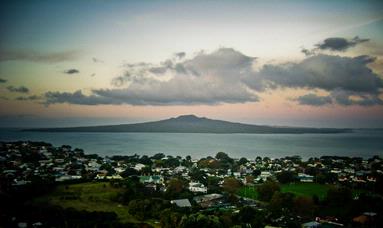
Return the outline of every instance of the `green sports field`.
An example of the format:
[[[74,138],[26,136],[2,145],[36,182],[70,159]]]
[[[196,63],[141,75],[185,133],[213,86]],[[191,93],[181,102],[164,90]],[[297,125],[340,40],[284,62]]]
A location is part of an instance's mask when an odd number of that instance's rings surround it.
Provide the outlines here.
[[[328,190],[331,186],[332,185],[327,185],[315,183],[290,183],[292,184],[287,184],[281,185],[281,191],[284,192],[289,192],[294,194],[297,196],[304,196],[311,197],[315,195],[322,199],[326,196]],[[256,189],[258,187],[254,186],[244,186],[238,191],[238,195],[245,197],[254,199],[258,199],[258,193]]]

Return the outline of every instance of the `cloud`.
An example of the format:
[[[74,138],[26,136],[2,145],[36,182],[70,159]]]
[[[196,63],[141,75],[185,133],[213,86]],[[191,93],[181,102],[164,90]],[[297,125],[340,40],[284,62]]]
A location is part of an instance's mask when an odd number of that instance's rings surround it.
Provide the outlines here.
[[[63,72],[66,74],[78,74],[80,71],[76,69],[69,69]]]
[[[179,52],[175,53],[175,56],[180,59],[183,59],[186,55],[186,53],[184,52]]]
[[[21,101],[30,101],[41,100],[42,98],[41,96],[33,95],[29,96],[20,96],[16,98],[16,100]]]
[[[311,93],[301,96],[295,99],[299,104],[304,105],[317,106],[321,106],[329,104],[337,104],[343,106],[357,105],[362,106],[366,106],[383,105],[383,101],[378,94],[373,94],[360,92],[356,92],[341,90],[334,90],[327,96],[319,96],[315,94]]]
[[[0,83],[6,83],[7,81],[7,80],[0,78]]]
[[[51,104],[60,103],[68,103],[73,104],[88,105],[109,104],[122,104],[122,102],[103,97],[92,95],[86,96],[88,95],[83,94],[81,90],[76,91],[72,93],[68,92],[46,92],[44,95],[45,99],[46,99],[44,103],[47,105]]]
[[[379,105],[383,105],[383,100],[379,98],[379,94],[360,93],[341,90],[336,90],[331,93],[331,95],[335,101],[339,104],[344,106],[355,105],[368,106]]]
[[[304,95],[297,98],[298,103],[302,105],[319,106],[327,105],[332,103],[332,98],[329,96],[319,96],[315,94],[311,93]]]
[[[254,89],[264,89],[264,87],[273,88],[277,87],[300,88],[317,88],[329,91],[339,89],[349,91],[377,93],[383,86],[383,80],[366,65],[373,62],[375,58],[366,55],[354,57],[345,57],[321,54],[306,58],[300,62],[296,63],[279,64],[275,65],[269,64],[264,65],[251,79],[247,78],[248,84]]]
[[[33,62],[54,63],[61,62],[70,61],[74,60],[78,58],[79,53],[80,52],[71,50],[71,51],[56,52],[50,53],[43,53],[32,50],[28,50],[21,49],[17,50],[0,50],[0,62],[7,61],[29,61]]]
[[[81,90],[73,93],[63,92],[48,92],[46,95],[46,104],[59,103],[67,103],[92,105],[103,104],[121,104],[144,105],[187,105],[255,102],[259,100],[258,96],[245,85],[241,80],[242,75],[252,71],[251,66],[255,58],[246,56],[239,52],[229,48],[222,48],[209,54],[201,53],[197,54],[194,58],[181,61],[169,59],[157,65],[147,63],[131,64],[126,64],[127,70],[124,74],[113,79],[111,84],[119,88],[101,89],[94,89],[90,95],[84,95]]]
[[[19,87],[9,86],[7,87],[8,91],[12,92],[23,93],[29,93],[29,89],[27,87],[21,86]]]
[[[346,51],[348,48],[353,47],[361,43],[363,43],[369,41],[369,39],[361,39],[357,36],[352,39],[341,38],[337,37],[329,38],[326,39],[322,42],[316,45],[317,49],[322,50],[341,51]]]
[[[304,48],[303,49],[302,47],[301,52],[305,54],[305,56],[310,56],[315,54],[315,50],[311,50]]]
[[[247,56],[231,48],[221,48],[211,53],[200,52],[190,59],[182,59],[170,58],[158,64],[146,63],[130,63],[124,65],[126,70],[123,74],[114,78],[111,82],[112,88],[101,88],[91,90],[89,94],[85,94],[80,90],[73,92],[49,92],[45,94],[46,104],[61,103],[67,103],[88,105],[109,104],[154,105],[184,105],[207,104],[259,102],[259,94],[266,91],[272,91],[279,88],[320,89],[329,92],[330,96],[318,96],[312,93],[296,98],[299,104],[320,106],[326,104],[355,105],[381,105],[379,97],[383,87],[383,82],[380,76],[372,71],[367,65],[375,61],[374,57],[365,55],[354,57],[345,57],[333,55],[317,54],[309,56],[298,62],[291,62],[283,64],[266,64],[255,69],[253,65],[258,60],[254,57]],[[348,95],[342,101],[339,90]]]

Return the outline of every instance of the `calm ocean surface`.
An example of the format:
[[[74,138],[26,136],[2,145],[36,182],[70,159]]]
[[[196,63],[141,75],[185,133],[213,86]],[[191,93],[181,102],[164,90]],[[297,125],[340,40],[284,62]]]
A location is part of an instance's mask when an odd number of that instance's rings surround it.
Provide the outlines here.
[[[23,132],[12,129],[0,129],[0,141],[13,141],[20,140],[43,141],[51,143],[56,146],[65,144],[84,149],[86,154],[95,153],[103,156],[120,155],[131,155],[135,154],[142,155],[151,155],[161,152],[167,155],[178,155],[183,156],[190,155],[194,158],[205,157],[209,155],[214,156],[218,151],[223,151],[236,158],[245,157],[252,159],[258,156],[268,156],[274,158],[295,155],[299,155],[305,159],[312,157],[318,157],[324,155],[357,156],[366,158],[376,155],[383,156],[383,130],[357,130],[353,133],[329,134],[226,134],[172,133],[58,133],[36,132]]]

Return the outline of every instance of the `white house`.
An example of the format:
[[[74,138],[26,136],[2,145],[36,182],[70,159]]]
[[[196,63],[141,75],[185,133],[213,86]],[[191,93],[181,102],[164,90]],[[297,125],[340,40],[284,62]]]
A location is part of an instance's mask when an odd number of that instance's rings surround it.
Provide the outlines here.
[[[267,171],[262,171],[259,177],[264,181],[265,181],[270,177],[273,175],[269,172]]]
[[[145,167],[145,165],[140,163],[139,163],[135,165],[134,168],[135,170],[139,171]]]
[[[195,193],[199,192],[203,193],[207,193],[207,187],[205,187],[202,183],[196,182],[190,182],[189,185],[189,189],[190,191]]]
[[[313,182],[314,178],[313,176],[302,173],[298,173],[298,177],[301,183],[302,182]]]

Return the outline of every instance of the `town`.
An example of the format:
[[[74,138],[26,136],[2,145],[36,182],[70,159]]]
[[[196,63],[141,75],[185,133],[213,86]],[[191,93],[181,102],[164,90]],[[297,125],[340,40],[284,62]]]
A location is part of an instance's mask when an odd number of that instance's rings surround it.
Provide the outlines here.
[[[371,158],[326,156],[304,160],[298,156],[291,156],[280,158],[273,158],[256,156],[249,158],[232,158],[224,152],[219,152],[215,155],[197,159],[190,156],[183,157],[166,155],[162,153],[152,155],[110,156],[104,157],[94,154],[87,154],[83,150],[66,145],[56,147],[44,142],[19,141],[19,142],[0,142],[0,191],[2,203],[0,214],[0,226],[9,227],[36,227],[65,226],[59,223],[60,219],[43,216],[47,211],[42,209],[33,216],[26,216],[29,210],[39,207],[39,201],[61,207],[65,216],[61,219],[72,225],[79,221],[68,215],[66,204],[73,205],[77,201],[102,204],[106,199],[100,199],[90,193],[85,199],[75,187],[101,189],[107,200],[118,206],[118,210],[78,207],[79,214],[95,212],[99,218],[106,218],[96,222],[118,227],[125,225],[139,227],[288,227],[382,227],[383,199],[383,160],[379,155]],[[130,214],[128,219],[124,214]]]

